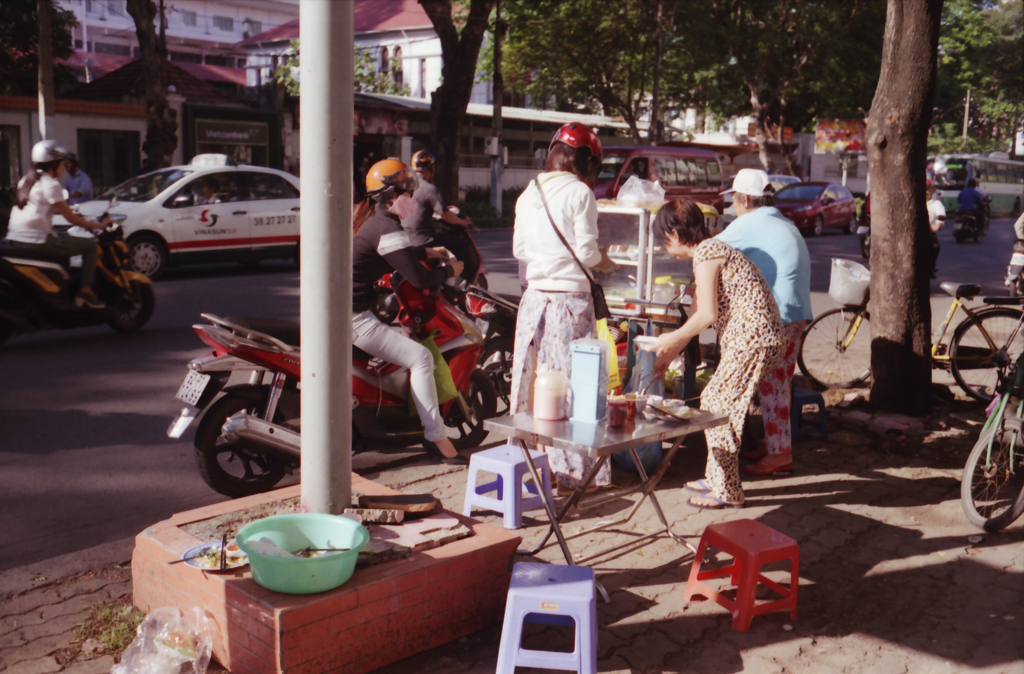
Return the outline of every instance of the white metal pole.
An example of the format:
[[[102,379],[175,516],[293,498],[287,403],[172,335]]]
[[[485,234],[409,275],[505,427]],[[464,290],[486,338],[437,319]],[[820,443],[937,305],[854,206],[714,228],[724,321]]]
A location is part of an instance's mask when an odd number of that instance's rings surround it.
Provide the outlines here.
[[[300,3],[301,79],[301,279],[300,288],[302,375],[302,463],[301,496],[303,511],[338,514],[351,502],[351,400],[352,232],[353,3],[327,0],[305,0]]]

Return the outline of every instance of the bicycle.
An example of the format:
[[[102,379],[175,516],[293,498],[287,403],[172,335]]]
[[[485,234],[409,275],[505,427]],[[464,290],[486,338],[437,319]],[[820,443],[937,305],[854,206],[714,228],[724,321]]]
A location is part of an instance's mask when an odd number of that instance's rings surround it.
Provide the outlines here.
[[[969,523],[991,532],[1004,528],[1024,514],[1024,454],[1020,447],[1024,436],[1024,354],[1023,352],[1008,369],[1012,372],[1012,382],[1004,380],[1000,388],[1000,394],[966,462],[961,481],[961,503]],[[1024,304],[1024,298],[1014,298],[1017,304]]]
[[[980,285],[943,282],[940,287],[954,297],[944,322],[932,346],[930,356],[933,368],[949,369],[957,384],[970,396],[982,402],[992,401],[1001,380],[1012,363],[1024,350],[1024,312],[1020,308],[997,305],[1021,304],[1011,297],[988,297],[982,299],[989,306],[979,309],[971,309],[964,304],[964,300],[973,300],[981,291]],[[850,388],[863,385],[870,377],[870,353],[872,337],[867,295],[862,303],[834,308],[816,317],[806,328],[798,356],[800,370],[824,388]],[[943,341],[953,317],[959,308],[967,315],[955,328],[948,346]]]

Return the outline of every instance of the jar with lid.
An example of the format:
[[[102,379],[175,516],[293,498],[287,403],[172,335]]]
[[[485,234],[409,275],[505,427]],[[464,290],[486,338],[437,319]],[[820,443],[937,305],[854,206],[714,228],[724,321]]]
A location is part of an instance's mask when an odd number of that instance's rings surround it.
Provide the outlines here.
[[[534,384],[534,399],[533,410],[534,418],[545,420],[561,420],[567,418],[569,406],[568,397],[571,390],[570,382],[567,376],[560,372],[551,370],[537,373]]]

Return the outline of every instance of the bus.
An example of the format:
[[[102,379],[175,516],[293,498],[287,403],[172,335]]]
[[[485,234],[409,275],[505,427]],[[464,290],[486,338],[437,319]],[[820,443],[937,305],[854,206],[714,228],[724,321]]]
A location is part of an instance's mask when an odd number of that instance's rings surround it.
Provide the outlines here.
[[[994,152],[986,154],[946,154],[929,157],[927,169],[928,177],[937,187],[944,206],[949,213],[959,211],[957,197],[970,178],[977,180],[980,191],[992,198],[991,213],[1009,213],[1015,217],[1019,214],[1024,203],[1024,162],[1010,160],[1006,153]]]

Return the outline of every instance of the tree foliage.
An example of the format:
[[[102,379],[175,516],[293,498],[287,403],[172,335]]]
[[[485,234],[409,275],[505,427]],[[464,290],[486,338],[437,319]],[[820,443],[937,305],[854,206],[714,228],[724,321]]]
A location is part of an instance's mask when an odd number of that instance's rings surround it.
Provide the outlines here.
[[[38,0],[1,0],[0,5],[0,94],[9,95],[36,96],[38,84]],[[73,70],[59,61],[70,58],[75,52],[71,30],[78,25],[74,12],[55,5],[52,10],[51,26],[54,67],[54,85],[57,92],[77,84]]]
[[[468,9],[465,1],[455,4],[450,0],[418,0],[431,21],[442,47],[442,84],[432,93],[431,108],[431,146],[438,159],[435,181],[447,203],[455,203],[458,191],[458,174],[463,125],[474,82],[481,44],[487,29],[490,16],[496,0],[469,0]]]
[[[938,89],[935,102],[935,121],[929,141],[929,149],[933,152],[956,152],[961,150],[965,105],[968,89],[971,98],[966,147],[967,152],[1004,151],[1011,147],[1014,126],[1019,124],[1024,88],[1024,1],[1016,0],[1000,3],[990,0],[949,0],[944,8],[939,47]]]
[[[397,59],[391,59],[388,72],[378,71],[371,50],[356,47],[354,53],[354,91],[359,92],[409,96],[412,89],[406,84],[398,85],[397,80],[401,67]],[[300,96],[300,84],[298,74],[300,70],[300,41],[296,39],[291,41],[290,46],[279,62],[274,74],[275,81],[284,86],[291,96]]]

